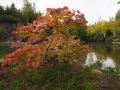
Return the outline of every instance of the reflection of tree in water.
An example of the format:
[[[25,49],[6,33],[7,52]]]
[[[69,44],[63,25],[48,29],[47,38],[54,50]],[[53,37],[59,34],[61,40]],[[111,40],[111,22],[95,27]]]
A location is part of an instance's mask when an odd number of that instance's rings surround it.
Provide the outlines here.
[[[105,57],[100,54],[97,53],[97,54],[94,52],[92,52],[88,54],[86,59],[85,64],[86,65],[88,66],[93,65],[94,68],[99,69],[104,69],[108,67],[115,67],[116,65],[116,64],[111,58]]]
[[[112,59],[118,64],[120,64],[120,45],[104,44],[102,43],[93,43],[95,44],[91,44],[91,46],[95,51],[96,55],[99,60],[106,60],[107,58],[111,58]]]
[[[85,65],[89,65],[88,66],[97,62],[97,60],[96,56],[94,52],[90,53],[89,53],[86,58]]]

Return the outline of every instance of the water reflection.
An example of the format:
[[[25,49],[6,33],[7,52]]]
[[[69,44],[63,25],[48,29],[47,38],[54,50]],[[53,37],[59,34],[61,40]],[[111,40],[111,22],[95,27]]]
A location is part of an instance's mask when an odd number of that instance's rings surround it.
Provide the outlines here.
[[[108,67],[115,67],[116,65],[120,65],[120,45],[110,44],[96,43],[92,44],[91,45],[91,46],[94,51],[95,52],[89,53],[88,54],[86,58],[85,65],[88,65],[89,66],[99,61],[102,63],[102,69],[104,69]]]
[[[106,59],[100,58],[102,59],[98,58],[97,57],[95,52],[91,52],[93,53],[89,53],[87,56],[85,63],[85,65],[89,66],[98,62],[99,60],[102,64],[102,69],[104,69],[108,67],[112,67],[112,68],[116,66],[116,64],[112,59],[108,57]]]
[[[96,63],[98,60],[94,52],[90,53],[88,53],[85,63],[85,65],[91,66],[89,65]]]
[[[116,66],[116,64],[111,58],[107,58],[103,63],[103,64],[102,68],[104,69],[108,67],[112,67],[112,68]]]

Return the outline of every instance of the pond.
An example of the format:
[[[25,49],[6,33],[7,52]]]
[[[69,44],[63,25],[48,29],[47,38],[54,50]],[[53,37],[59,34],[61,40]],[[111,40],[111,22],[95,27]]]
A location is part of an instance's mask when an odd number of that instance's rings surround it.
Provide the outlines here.
[[[89,52],[86,58],[85,65],[89,65],[88,66],[95,63],[99,61],[100,62],[102,63],[102,69],[104,69],[108,67],[110,67],[114,68],[116,66],[120,65],[120,45],[118,44],[110,44],[98,43],[97,43],[90,44],[91,47],[94,51],[90,53]]]
[[[85,65],[89,65],[88,66],[95,63],[99,61],[102,62],[102,67],[103,69],[109,67],[114,67],[118,65],[120,65],[120,45],[118,44],[110,44],[96,43],[92,43],[94,44],[90,44],[91,48],[95,51],[94,52],[88,53],[86,57]],[[10,45],[12,44],[4,43],[0,43],[0,63],[6,55],[7,54],[13,51],[13,49],[10,49]]]

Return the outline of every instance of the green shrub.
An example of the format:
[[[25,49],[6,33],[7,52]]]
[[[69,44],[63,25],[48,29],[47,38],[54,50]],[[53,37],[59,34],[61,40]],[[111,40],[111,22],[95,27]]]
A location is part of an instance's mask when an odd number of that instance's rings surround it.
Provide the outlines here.
[[[8,33],[6,32],[4,28],[0,27],[0,41],[2,41],[7,38]]]
[[[117,39],[113,39],[114,42],[120,42],[120,38],[115,38]]]
[[[97,42],[101,42],[105,41],[104,35],[100,33],[94,33],[96,34],[92,34],[88,35],[88,40],[90,41]]]
[[[91,73],[91,68],[88,67],[79,69],[72,69],[70,64],[65,63],[59,63],[54,67],[56,68],[52,68],[45,65],[38,69],[34,69],[26,71],[26,70],[20,72],[15,75],[10,75],[6,78],[6,82],[4,81],[2,85],[5,83],[6,83],[7,87],[4,89],[10,90],[8,89],[12,90],[14,89],[17,90],[21,89],[28,90],[39,90],[37,89],[44,90],[80,90],[93,90],[97,88],[101,82],[102,78],[101,80],[98,76],[99,75],[95,75]],[[12,79],[14,76],[14,79],[9,82],[7,82],[7,78],[8,78],[8,80]],[[11,76],[13,77],[9,77]]]
[[[7,83],[3,80],[0,80],[0,90],[2,90],[6,87]]]
[[[103,72],[108,73],[109,73],[109,74],[112,78],[120,83],[120,66],[115,67],[117,68],[109,68]]]
[[[0,22],[3,22],[1,23],[5,22],[16,23],[21,21],[20,18],[16,17],[15,17],[11,15],[2,14],[1,16],[0,14]]]
[[[24,70],[20,72],[15,74],[11,73],[10,72],[5,74],[5,77],[7,74],[7,77],[5,79],[1,78],[0,83],[0,90],[36,90],[40,89],[41,90],[97,90],[100,88],[104,88],[104,90],[110,90],[109,87],[113,87],[109,85],[117,86],[115,88],[120,85],[119,83],[120,81],[120,68],[111,68],[104,70],[103,71],[101,74],[97,72],[93,71],[96,69],[92,69],[95,67],[89,67],[74,69],[72,69],[71,65],[70,65],[66,63],[58,63],[54,68],[44,65],[40,68],[34,69]],[[103,87],[105,86],[110,86],[108,87]],[[120,89],[116,89],[114,90],[118,90]]]
[[[80,27],[74,28],[72,28],[68,30],[71,35],[76,35],[77,37],[78,38],[82,41],[86,42],[88,39],[87,35],[86,28],[85,28],[81,26]]]

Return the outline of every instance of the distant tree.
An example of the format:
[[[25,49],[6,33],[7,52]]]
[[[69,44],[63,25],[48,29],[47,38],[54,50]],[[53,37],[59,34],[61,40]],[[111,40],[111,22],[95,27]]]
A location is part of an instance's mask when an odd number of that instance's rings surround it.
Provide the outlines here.
[[[107,32],[108,29],[109,31],[109,25],[110,27],[109,21],[103,21],[102,24],[102,32],[104,35],[105,37],[105,33]]]
[[[28,0],[23,0],[24,2],[24,7],[22,9],[23,18],[24,22],[29,23],[27,22],[31,22],[41,15],[41,13],[37,13],[36,10],[35,3],[28,2],[30,1]]]
[[[113,33],[109,28],[106,33],[106,38],[109,37],[111,37],[112,36],[113,38]]]
[[[21,10],[19,10],[16,8],[14,3],[12,3],[11,6],[8,6],[4,9],[4,8],[0,10],[3,12],[3,9],[4,11],[4,12],[5,13],[0,13],[0,22],[6,22],[17,23],[21,21],[22,15],[20,11]]]
[[[95,25],[90,25],[92,24],[88,25],[87,29],[87,33],[90,34],[94,34],[95,32],[95,28],[96,22]]]
[[[89,40],[94,41],[104,41],[105,40],[105,36],[108,29],[109,31],[110,25],[111,24],[107,21],[99,20],[101,21],[99,21],[93,25],[89,25],[87,31],[89,39]]]
[[[118,10],[115,17],[116,20],[120,20],[120,10]]]
[[[117,4],[120,4],[120,1],[118,1]]]
[[[4,7],[2,6],[0,6],[0,14],[4,14]]]
[[[16,9],[15,4],[13,2],[11,5],[11,9]]]
[[[82,41],[87,41],[87,33],[86,28],[85,28],[81,26],[80,26],[76,28],[73,28],[69,29],[69,33],[72,35],[76,35],[77,37],[78,38]]]
[[[116,21],[110,21],[110,29],[114,34],[114,36],[117,36],[118,34],[119,31],[120,33],[120,23],[117,19]]]
[[[16,16],[17,10],[14,3],[12,3],[10,7],[8,6],[7,6],[5,11],[7,15],[11,15]]]
[[[98,21],[96,24],[88,26],[88,31],[89,29],[92,30],[88,32],[90,33],[100,33],[104,35],[105,37],[105,34],[109,28],[110,27],[110,23],[107,21],[105,21],[101,20],[103,21]]]

